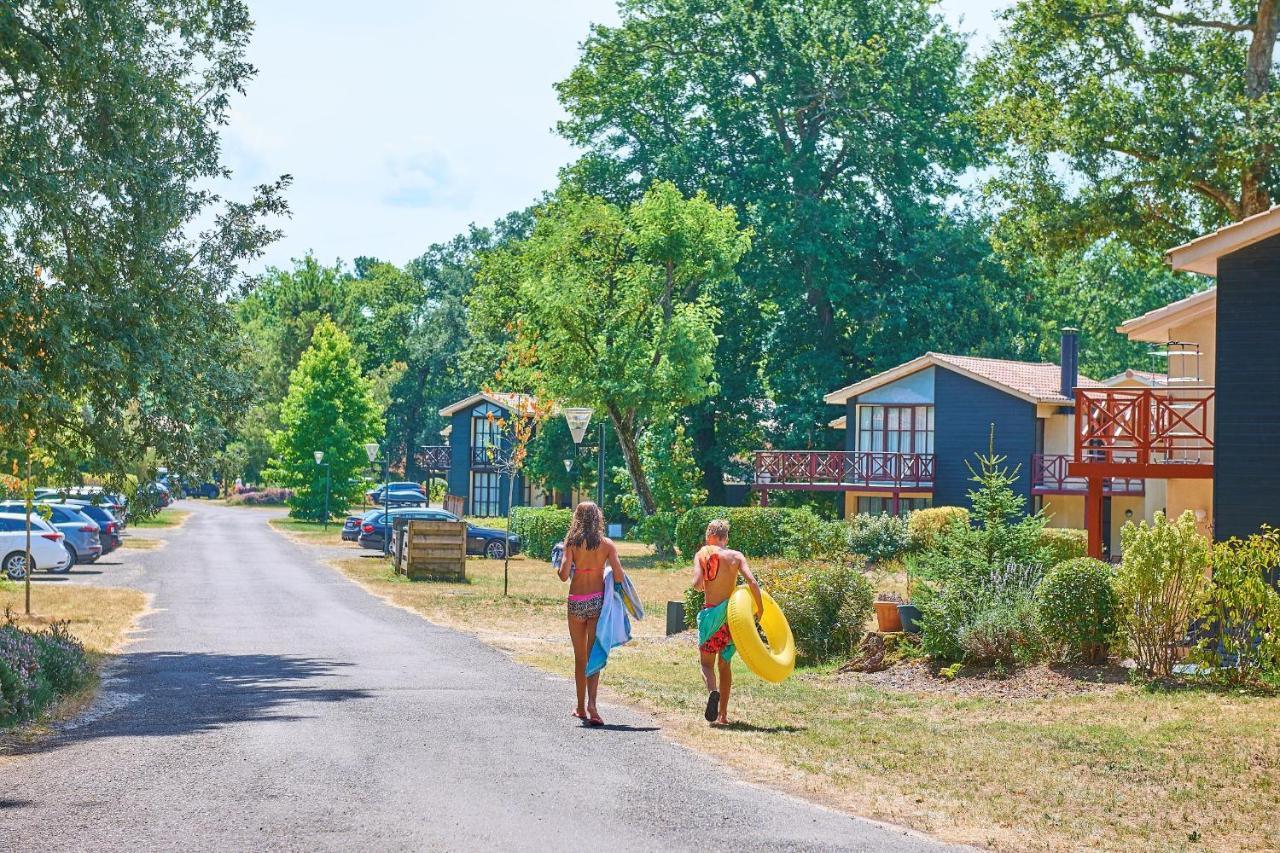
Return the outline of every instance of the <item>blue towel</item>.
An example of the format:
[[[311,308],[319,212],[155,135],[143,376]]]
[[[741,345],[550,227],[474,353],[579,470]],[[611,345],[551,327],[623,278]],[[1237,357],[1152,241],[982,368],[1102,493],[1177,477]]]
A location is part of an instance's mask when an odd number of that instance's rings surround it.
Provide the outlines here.
[[[604,669],[608,662],[610,650],[629,641],[631,636],[631,628],[630,621],[620,588],[621,584],[614,586],[611,567],[606,566],[604,574],[604,599],[600,618],[597,624],[595,640],[589,656],[586,671],[587,675],[593,675]]]

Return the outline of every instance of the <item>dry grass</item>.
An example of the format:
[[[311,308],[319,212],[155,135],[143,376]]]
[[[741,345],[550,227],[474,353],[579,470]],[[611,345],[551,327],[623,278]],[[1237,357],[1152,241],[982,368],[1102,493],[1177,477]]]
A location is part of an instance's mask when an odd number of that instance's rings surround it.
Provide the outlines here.
[[[129,526],[135,528],[167,528],[178,527],[191,515],[191,511],[165,508],[152,517],[129,522]]]
[[[727,762],[745,776],[857,813],[913,827],[944,839],[1009,850],[1280,849],[1280,700],[1196,691],[1162,692],[1127,685],[1076,695],[1013,700],[904,692],[873,687],[828,668],[803,669],[782,685],[767,685],[736,662],[732,714],[739,723],[727,730],[709,728],[700,717],[704,699],[693,636],[662,637],[665,601],[681,599],[688,577],[685,567],[636,568],[650,560],[639,555],[625,561],[651,616],[637,624],[634,642],[614,655],[604,681],[608,694],[658,715],[667,735]],[[412,583],[394,576],[383,559],[372,557],[339,561],[340,570],[372,591],[438,623],[469,631],[534,666],[569,677],[572,668],[564,630],[564,587],[541,561],[512,560],[511,597],[501,597],[501,563],[473,559],[467,563],[471,584]],[[885,588],[903,586],[903,576],[889,572],[881,579]]]
[[[163,547],[168,541],[160,538],[125,535],[122,539],[121,548],[140,550],[154,550]]]
[[[118,649],[136,618],[146,609],[148,596],[136,589],[98,587],[76,584],[32,584],[32,617],[23,616],[24,592],[22,583],[0,582],[0,609],[6,608],[19,626],[38,630],[55,622],[66,621],[71,632],[85,645],[85,649],[96,654],[108,654]]]

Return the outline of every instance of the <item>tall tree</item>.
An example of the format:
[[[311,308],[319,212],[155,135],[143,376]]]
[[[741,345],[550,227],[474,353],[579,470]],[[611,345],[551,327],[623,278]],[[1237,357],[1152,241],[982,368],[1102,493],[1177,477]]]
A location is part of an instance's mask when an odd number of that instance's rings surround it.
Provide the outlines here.
[[[1003,169],[991,188],[1010,208],[1000,235],[1023,250],[1043,254],[1087,246],[1097,239],[1117,237],[1144,251],[1160,251],[1207,230],[1267,209],[1280,191],[1279,134],[1275,97],[1275,46],[1280,4],[1273,0],[1195,0],[1174,4],[1152,0],[1022,0],[1005,14],[1004,33],[982,65],[981,77],[989,94],[983,120],[988,133],[1008,147]]]
[[[272,479],[296,490],[290,501],[291,513],[308,519],[321,516],[326,486],[330,491],[330,510],[341,513],[360,495],[359,476],[369,464],[363,445],[382,436],[381,414],[374,402],[368,381],[363,377],[351,341],[330,319],[321,320],[316,326],[310,344],[291,375],[289,390],[281,406],[281,430],[273,435]],[[322,451],[327,470],[316,463],[314,452]]]
[[[196,465],[221,443],[225,425],[248,395],[234,367],[241,357],[227,301],[243,283],[239,268],[277,235],[261,221],[286,210],[281,194],[288,178],[262,188],[248,203],[226,202],[211,189],[227,174],[219,155],[219,129],[227,120],[230,100],[254,74],[244,55],[252,25],[245,4],[236,1],[142,0],[128,3],[74,3],[21,0],[0,5],[0,450],[22,455],[32,428],[66,476],[80,470],[120,475],[150,447],[176,471]]]
[[[734,205],[754,228],[753,248],[738,268],[743,284],[724,305],[723,332],[716,357],[721,391],[692,410],[691,432],[713,501],[723,492],[720,471],[757,438],[760,421],[774,423],[774,440],[816,445],[829,441],[822,392],[935,347],[974,339],[973,316],[995,338],[999,315],[986,312],[987,302],[999,301],[973,240],[975,230],[953,223],[941,201],[954,192],[954,176],[974,162],[974,136],[966,120],[971,106],[963,80],[964,44],[922,0],[857,3],[832,0],[624,0],[618,26],[596,26],[584,45],[581,61],[557,90],[568,114],[559,131],[588,152],[568,175],[589,191],[619,201],[633,200],[654,178],[673,181],[687,194],[703,188],[716,203]]]
[[[539,210],[530,239],[486,256],[478,285],[469,300],[473,328],[482,340],[508,333],[508,375],[494,377],[499,386],[514,381],[566,405],[589,405],[606,414],[614,428],[641,512],[648,517],[659,511],[639,448],[638,436],[653,422],[712,393],[718,302],[730,295],[719,287],[733,281],[734,267],[750,243],[732,208],[718,208],[701,195],[687,200],[674,185],[659,183],[626,208],[568,190]]]

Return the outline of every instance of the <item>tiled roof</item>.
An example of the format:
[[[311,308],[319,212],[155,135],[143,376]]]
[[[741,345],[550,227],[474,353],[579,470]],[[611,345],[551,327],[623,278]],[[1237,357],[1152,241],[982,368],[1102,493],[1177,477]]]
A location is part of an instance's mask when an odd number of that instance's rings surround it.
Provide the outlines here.
[[[1130,368],[1103,381],[1103,385],[1112,386],[1128,380],[1135,380],[1150,385],[1167,385],[1167,374],[1140,370]]]
[[[480,392],[451,404],[439,410],[439,414],[446,417],[482,401],[487,401],[508,410],[509,412],[524,411],[537,403],[537,398],[531,395],[520,393],[496,392]]]
[[[1049,363],[1036,363],[935,353],[931,353],[937,360],[1035,398],[1039,402],[1070,402],[1060,393],[1061,379],[1060,365]],[[1082,375],[1077,380],[1078,387],[1101,387],[1101,383]]]
[[[965,374],[977,380],[1033,401],[1047,403],[1066,403],[1071,401],[1060,393],[1060,366],[1049,363],[1037,363],[945,354],[930,352],[922,356],[873,376],[825,395],[824,402],[836,405],[843,404],[851,397],[865,393],[931,366],[939,366]],[[1076,383],[1081,387],[1100,387],[1101,383],[1081,374]]]

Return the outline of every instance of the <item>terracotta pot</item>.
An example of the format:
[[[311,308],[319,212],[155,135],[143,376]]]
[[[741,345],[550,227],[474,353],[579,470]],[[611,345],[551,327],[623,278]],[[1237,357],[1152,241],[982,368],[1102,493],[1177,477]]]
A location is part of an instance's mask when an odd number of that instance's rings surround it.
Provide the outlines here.
[[[874,605],[877,619],[878,630],[882,633],[891,632],[899,632],[903,629],[898,609],[899,602],[888,602],[876,601]]]

